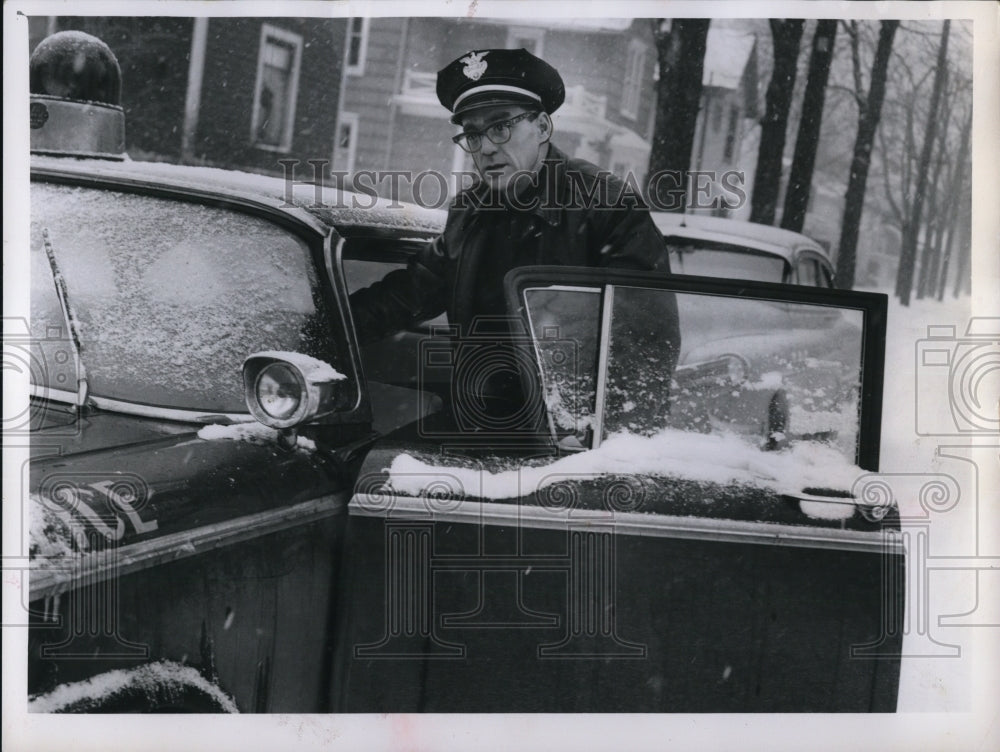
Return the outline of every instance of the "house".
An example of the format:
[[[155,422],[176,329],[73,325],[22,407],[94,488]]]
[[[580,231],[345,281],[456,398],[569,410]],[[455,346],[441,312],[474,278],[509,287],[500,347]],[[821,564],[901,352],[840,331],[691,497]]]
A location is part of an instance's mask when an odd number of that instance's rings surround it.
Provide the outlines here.
[[[751,194],[758,138],[747,138],[749,132],[759,128],[757,122],[761,114],[758,87],[757,43],[753,33],[738,26],[723,26],[714,21],[707,34],[702,81],[702,94],[691,158],[691,170],[712,174],[713,196],[726,195],[718,186],[722,175],[735,169],[742,174],[740,181],[748,198]],[[749,205],[728,211],[723,208],[694,210],[694,212],[749,219]],[[753,149],[746,149],[745,144],[752,144]]]
[[[571,155],[589,160],[623,177],[631,172],[641,186],[646,176],[654,124],[657,62],[652,19],[537,18],[523,24],[509,19],[412,17],[328,18],[29,17],[31,48],[48,34],[65,29],[80,29],[105,39],[122,65],[127,148],[132,157],[213,165],[284,175],[281,160],[297,160],[296,179],[313,179],[308,160],[318,160],[387,196],[440,204],[473,179],[472,158],[450,140],[455,131],[435,94],[436,72],[469,49],[524,47],[556,66],[565,80],[567,100],[554,115],[555,144]],[[691,169],[723,171],[740,164],[747,119],[757,118],[756,49],[753,36],[738,27],[713,24],[708,34],[702,106]]]
[[[587,159],[622,175],[633,170],[641,180],[647,167],[652,128],[655,51],[649,19],[535,19],[523,25],[504,19],[426,18],[355,18],[350,20],[351,44],[344,70],[342,106],[333,169],[347,172],[393,170],[417,175],[432,171],[449,176],[447,190],[453,194],[460,179],[455,174],[474,170],[471,157],[450,141],[456,131],[435,93],[437,71],[470,49],[524,47],[559,69],[566,86],[566,101],[554,115],[555,144],[571,155]],[[413,198],[413,188],[401,179],[396,190],[387,183],[380,191],[405,199]],[[434,201],[441,181],[429,180],[416,187],[424,201]]]
[[[559,69],[566,86],[566,101],[553,117],[555,129],[554,143],[572,156],[584,158],[623,177],[631,172],[641,185],[646,176],[654,124],[657,65],[652,19],[536,19],[522,24],[509,19],[423,18],[354,18],[349,21],[352,44],[344,71],[342,106],[333,169],[345,172],[392,170],[412,175],[432,171],[451,176],[446,189],[453,195],[464,172],[473,171],[472,158],[449,140],[455,131],[435,95],[436,72],[467,50],[502,47],[524,47]],[[695,139],[692,169],[724,171],[738,165],[747,120],[759,117],[757,86],[756,43],[753,35],[738,28],[713,28],[708,35],[702,110]],[[412,200],[413,190],[400,178],[395,185],[379,185],[380,192]],[[423,200],[434,201],[441,181],[427,180],[416,186]]]
[[[47,34],[70,29],[82,30],[103,39],[117,55],[123,74],[122,104],[126,115],[126,148],[133,158],[204,164],[282,174],[281,159],[331,159],[347,33],[347,19],[313,18],[50,17],[29,17],[29,42],[32,50]]]

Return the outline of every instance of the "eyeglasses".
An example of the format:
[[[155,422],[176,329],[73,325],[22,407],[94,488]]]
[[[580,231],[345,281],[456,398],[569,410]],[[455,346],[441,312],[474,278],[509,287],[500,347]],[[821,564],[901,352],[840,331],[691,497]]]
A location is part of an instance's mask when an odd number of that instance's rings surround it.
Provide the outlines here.
[[[524,119],[532,119],[538,116],[539,112],[526,112],[510,119],[497,122],[490,125],[483,131],[466,131],[457,135],[452,138],[453,142],[460,146],[465,152],[474,153],[481,149],[483,136],[487,137],[494,145],[502,145],[510,140],[512,126]]]

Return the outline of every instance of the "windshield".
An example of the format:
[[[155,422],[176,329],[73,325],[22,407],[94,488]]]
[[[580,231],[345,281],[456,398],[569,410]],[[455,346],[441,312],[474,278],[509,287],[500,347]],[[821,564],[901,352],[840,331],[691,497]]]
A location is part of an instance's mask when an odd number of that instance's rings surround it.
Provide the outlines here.
[[[784,259],[777,255],[741,246],[673,236],[668,236],[665,240],[669,255],[672,273],[679,274],[729,278],[750,281],[781,282],[785,281],[787,265]]]
[[[32,330],[37,358],[43,365],[33,379],[40,386],[75,391],[77,383],[66,375],[66,329],[46,255],[47,243],[64,277],[81,342],[81,355],[92,395],[155,406],[214,412],[246,412],[242,388],[241,363],[254,351],[278,350],[303,352],[344,370],[338,361],[332,325],[323,304],[307,244],[292,233],[264,219],[225,208],[94,188],[34,183],[31,196]]]

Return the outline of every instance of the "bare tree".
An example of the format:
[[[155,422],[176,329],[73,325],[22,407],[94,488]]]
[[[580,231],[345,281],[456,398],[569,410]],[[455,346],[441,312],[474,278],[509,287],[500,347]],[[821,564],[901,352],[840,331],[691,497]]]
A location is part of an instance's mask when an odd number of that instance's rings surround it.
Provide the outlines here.
[[[772,19],[770,23],[773,41],[773,69],[766,95],[766,108],[762,123],[760,142],[751,203],[751,221],[772,225],[775,216],[779,191],[788,117],[797,70],[798,53],[804,23],[802,19]]]
[[[966,204],[960,224],[962,233],[958,249],[957,266],[953,290],[953,297],[958,297],[964,291],[968,293],[971,289],[971,276],[970,272],[971,256],[971,207]]]
[[[818,147],[827,83],[833,54],[838,20],[820,20],[817,25],[813,40],[808,74],[792,165],[785,195],[784,209],[782,214],[781,227],[798,232],[802,230],[810,196],[812,177]]]
[[[913,294],[922,297],[935,296],[956,268],[952,250],[964,235],[954,226],[959,220],[959,207],[968,204],[969,151],[965,131],[971,107],[971,40],[967,26],[953,23],[949,36],[946,68],[938,64],[942,29],[940,23],[913,22],[901,24],[892,53],[886,97],[872,162],[872,171],[880,171],[884,191],[875,198],[886,209],[904,237],[910,228],[917,202],[917,186],[932,101],[937,71],[941,72],[941,91],[934,123],[935,132],[925,189],[921,194],[922,207],[915,251]]]
[[[950,185],[957,166],[953,163],[945,167],[949,156],[948,143],[948,132],[955,101],[946,88],[943,94],[941,125],[937,131],[936,144],[934,148],[932,175],[929,180],[928,187],[927,213],[923,246],[923,252],[920,257],[919,272],[915,291],[918,299],[923,298],[931,287],[936,288],[936,277],[938,270],[944,234],[949,216],[952,198],[945,187]],[[947,66],[944,76],[947,78]]]
[[[859,122],[847,188],[837,260],[836,287],[852,288],[854,284],[858,238],[870,163],[872,146],[881,115],[882,104],[884,99],[888,65],[894,37],[899,24],[899,20],[887,20],[880,23],[878,44],[873,64],[867,98],[862,93],[860,60],[857,24],[853,20],[846,26],[851,39],[853,68],[856,82],[855,88],[859,113]]]
[[[966,224],[965,211],[959,212],[960,205],[965,203],[967,172],[972,119],[972,110],[970,106],[963,128],[959,154],[949,192],[951,199],[947,238],[944,245],[937,282],[936,296],[939,301],[943,299],[957,226]],[[963,232],[963,243],[967,233]]]
[[[924,107],[925,96],[923,86],[934,70],[927,66],[923,71],[915,70],[911,60],[912,54],[900,54],[894,49],[892,60],[895,80],[889,83],[895,96],[886,103],[878,133],[879,150],[882,158],[882,176],[885,200],[901,231],[906,227],[912,212],[913,183],[915,179],[918,147],[917,120]]]
[[[917,246],[921,223],[921,215],[925,196],[938,116],[938,107],[945,82],[947,67],[947,52],[950,20],[944,20],[942,29],[934,83],[920,162],[918,166],[917,181],[914,198],[914,207],[909,221],[904,229],[899,266],[896,283],[896,294],[903,305],[909,305],[912,289]]]
[[[709,19],[653,19],[653,31],[657,52],[659,70],[656,111],[649,165],[650,176],[666,171],[676,175],[676,185],[670,185],[670,181],[658,180],[650,187],[659,193],[654,197],[658,204],[672,211],[683,212],[685,203],[673,200],[676,188],[684,188],[689,169],[702,92],[702,83]]]

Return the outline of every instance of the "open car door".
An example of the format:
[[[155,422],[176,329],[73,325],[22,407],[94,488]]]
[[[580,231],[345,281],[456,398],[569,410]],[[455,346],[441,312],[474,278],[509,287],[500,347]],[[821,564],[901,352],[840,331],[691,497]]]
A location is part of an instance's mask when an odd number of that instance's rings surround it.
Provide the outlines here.
[[[509,312],[520,324],[525,395],[544,404],[540,439],[494,443],[422,429],[419,423],[383,437],[366,458],[351,504],[346,538],[332,697],[335,710],[350,712],[858,712],[895,710],[898,685],[904,566],[896,509],[856,499],[851,491],[866,471],[877,471],[886,303],[881,295],[598,269],[533,267],[514,270],[506,277]]]

